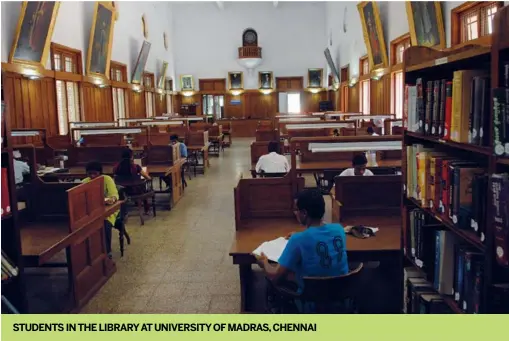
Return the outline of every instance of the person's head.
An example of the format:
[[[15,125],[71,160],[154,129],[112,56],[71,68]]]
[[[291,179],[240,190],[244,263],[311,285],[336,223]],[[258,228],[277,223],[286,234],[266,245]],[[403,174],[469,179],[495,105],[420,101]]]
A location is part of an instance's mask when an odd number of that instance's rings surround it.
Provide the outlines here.
[[[339,130],[338,129],[334,129],[333,131],[333,135],[335,136],[339,136]]]
[[[170,140],[171,144],[176,144],[178,141],[178,135],[175,134],[170,136]]]
[[[121,156],[122,160],[133,160],[133,153],[131,149],[129,148],[127,148],[123,150]]]
[[[279,153],[279,143],[276,141],[270,141],[268,145],[268,151],[269,153],[276,152],[274,153]]]
[[[93,161],[88,163],[87,162],[86,169],[87,176],[91,178],[92,179],[94,179],[102,175],[103,168],[101,163],[97,161]]]
[[[307,226],[311,224],[321,220],[325,213],[325,202],[323,196],[319,190],[315,189],[307,189],[298,193],[296,201],[296,210],[298,211],[298,215],[299,221],[302,225]]]
[[[373,126],[372,128],[371,126],[367,128],[367,133],[371,135],[375,132],[374,131]]]
[[[355,175],[363,175],[366,169],[367,161],[367,157],[363,154],[357,154],[353,157],[352,162],[352,167],[353,165]]]

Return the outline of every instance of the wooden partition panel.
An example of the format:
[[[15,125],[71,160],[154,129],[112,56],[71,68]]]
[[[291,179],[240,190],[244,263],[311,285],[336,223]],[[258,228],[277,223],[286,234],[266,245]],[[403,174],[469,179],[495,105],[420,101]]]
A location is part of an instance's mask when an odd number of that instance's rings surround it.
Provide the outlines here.
[[[95,135],[86,135],[82,136],[84,141],[83,142],[83,146],[87,147],[104,146],[121,146],[125,145],[125,140],[123,134],[99,134]]]
[[[154,94],[155,102],[155,115],[158,116],[165,114],[168,110],[167,109],[167,105],[166,96],[168,96],[169,95],[156,93]]]
[[[360,86],[358,82],[355,86],[349,88],[348,91],[349,96],[348,101],[348,110],[351,112],[359,112],[360,104],[359,102],[360,98]]]
[[[245,103],[244,108],[245,108],[244,115],[246,117],[250,116],[252,118],[268,119],[272,119],[278,110],[278,104],[277,93],[273,92],[266,95],[257,91],[252,92],[247,92],[243,94],[243,98]]]
[[[250,147],[251,155],[251,163],[256,163],[260,157],[260,156],[264,155],[268,153],[268,147],[269,141],[265,141],[261,142],[260,141],[256,141],[251,143]]]
[[[7,72],[3,74],[3,83],[2,83],[4,98],[6,106],[6,115],[10,115],[11,128],[45,128],[47,136],[51,136],[58,135],[58,119],[56,101],[56,88],[54,79],[50,78],[45,78],[38,80],[30,80],[25,78],[18,74]],[[32,138],[24,138],[17,141],[20,143],[31,143]]]
[[[68,135],[56,135],[54,136],[48,136],[46,140],[48,146],[55,150],[65,150],[71,147],[70,136]]]
[[[181,127],[171,126],[168,128],[168,132],[170,136],[172,135],[176,135],[180,137],[178,138],[185,138],[185,137],[189,130],[186,126]]]
[[[84,82],[82,84],[82,108],[84,116],[82,118],[83,121],[92,122],[110,122],[114,121],[113,108],[113,102],[112,91],[110,87],[100,88],[93,84]]]
[[[255,137],[257,142],[270,141],[278,141],[277,132],[276,130],[263,130],[258,129],[256,132]]]
[[[130,97],[129,102],[130,107],[129,114],[129,118],[146,118],[145,101],[144,93],[142,92],[136,92],[131,90],[127,92],[129,97]]]
[[[385,214],[389,215],[396,214],[400,210],[401,198],[401,189],[402,179],[401,175],[378,175],[373,176],[347,176],[335,178],[335,190],[336,200],[341,203],[340,214],[342,219],[353,216],[371,215],[369,214],[381,215]]]
[[[250,115],[246,115],[244,111],[245,101],[244,95],[233,96],[229,93],[226,93],[224,101],[224,113],[225,117],[232,118],[246,118]]]
[[[197,132],[193,131],[189,131],[186,138],[187,144],[189,146],[204,146],[208,144],[208,132],[206,131],[199,131]]]
[[[320,128],[318,129],[295,129],[287,130],[287,133],[290,138],[295,137],[305,137],[324,136],[330,136],[333,134],[329,133],[335,129],[325,128]]]
[[[291,176],[288,175],[282,178],[241,179],[237,186],[236,200],[240,200],[236,204],[236,214],[241,215],[235,219],[239,221],[244,219],[257,218],[289,218],[294,216],[293,209],[293,202],[294,194],[292,185]],[[301,190],[304,186],[304,178],[297,178],[297,190]]]
[[[301,101],[302,103],[302,111],[307,112],[319,112],[319,103],[322,101],[326,101],[327,99],[327,93],[328,92],[324,91],[314,94],[310,92],[306,91],[304,92],[303,93],[303,97]]]
[[[145,163],[148,165],[167,165],[169,166],[174,164],[179,158],[180,153],[177,145],[170,145],[150,145],[147,147],[145,147]]]
[[[89,222],[101,216],[104,210],[105,205],[104,200],[104,177],[101,176],[88,183],[78,185],[68,191],[69,213],[70,231],[73,232],[81,228]]]
[[[391,109],[390,102],[390,98],[391,82],[390,75],[385,75],[379,80],[371,80],[370,83],[371,83],[370,112],[371,114],[382,113],[389,113]]]
[[[208,131],[212,126],[211,124],[202,122],[193,122],[195,123],[191,123],[190,127],[188,128],[192,131]]]
[[[95,147],[73,147],[69,150],[68,161],[69,166],[85,166],[88,162],[93,161],[98,161],[105,165],[111,165],[115,164],[121,160],[122,151],[127,147],[116,146],[102,147],[97,146]]]

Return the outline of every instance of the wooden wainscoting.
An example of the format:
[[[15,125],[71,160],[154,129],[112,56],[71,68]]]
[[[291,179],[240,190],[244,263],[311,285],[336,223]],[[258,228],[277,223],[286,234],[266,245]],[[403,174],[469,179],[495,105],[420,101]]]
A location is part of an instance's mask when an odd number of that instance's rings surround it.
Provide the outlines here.
[[[130,109],[129,110],[129,118],[146,118],[145,101],[144,92],[138,92],[131,90],[128,91]]]
[[[243,94],[244,105],[245,111],[245,117],[250,116],[253,118],[257,118],[272,119],[277,111],[278,107],[278,102],[277,93],[273,92],[266,95],[256,90],[250,91]]]
[[[83,113],[84,115],[83,120],[89,122],[112,122],[114,119],[113,114],[112,91],[111,87],[100,88],[93,84],[86,82],[82,82],[82,93]]]
[[[248,117],[248,115],[245,115],[245,107],[244,109],[245,103],[245,99],[243,94],[236,96],[230,95],[232,94],[227,93],[226,95],[225,93],[224,108],[224,113],[225,117],[232,118],[239,118]],[[232,101],[240,101],[240,104],[232,104]]]
[[[354,86],[349,88],[348,91],[349,96],[348,101],[348,111],[351,112],[359,112],[360,104],[359,102],[360,98],[360,83],[358,83]]]
[[[319,103],[322,101],[326,101],[327,99],[327,93],[328,92],[324,91],[314,94],[310,92],[306,91],[305,90],[302,94],[302,100],[301,98],[302,107],[302,111],[309,112],[318,112],[319,110]]]
[[[371,94],[370,103],[371,107],[370,112],[373,114],[383,114],[390,113],[391,108],[390,103],[390,97],[391,83],[390,74],[384,76],[379,80],[371,80]]]
[[[155,99],[155,114],[156,116],[160,116],[163,114],[167,113],[167,103],[166,96],[171,96],[164,93],[157,93],[157,91],[154,95]]]
[[[3,78],[3,89],[6,106],[6,114],[11,116],[11,128],[45,128],[48,136],[58,135],[58,120],[56,100],[56,91],[55,80],[52,78],[45,78],[37,80],[29,80],[17,73],[5,72]]]

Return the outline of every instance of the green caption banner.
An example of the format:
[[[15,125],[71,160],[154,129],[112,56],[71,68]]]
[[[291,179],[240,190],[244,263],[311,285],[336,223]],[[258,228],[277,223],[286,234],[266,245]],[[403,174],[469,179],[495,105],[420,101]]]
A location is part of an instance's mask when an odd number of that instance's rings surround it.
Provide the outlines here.
[[[108,341],[119,339],[123,341],[138,340],[142,337],[148,337],[150,341],[161,340],[233,340],[248,341],[268,337],[272,340],[309,340],[318,336],[332,337],[332,340],[371,340],[384,341],[410,340],[414,341],[447,340],[478,341],[490,336],[502,335],[504,327],[509,319],[508,315],[330,315],[130,315],[2,315],[2,340],[13,341],[62,341],[77,340]]]

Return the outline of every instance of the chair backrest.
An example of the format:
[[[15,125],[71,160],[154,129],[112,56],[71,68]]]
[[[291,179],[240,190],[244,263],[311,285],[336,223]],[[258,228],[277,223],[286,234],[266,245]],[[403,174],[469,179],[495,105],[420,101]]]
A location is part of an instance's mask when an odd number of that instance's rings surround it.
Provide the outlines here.
[[[315,305],[317,312],[328,312],[333,306],[333,304],[341,301],[347,298],[353,298],[357,295],[358,283],[358,278],[364,265],[361,262],[355,269],[351,269],[347,274],[341,276],[329,277],[304,277],[304,291],[299,297],[302,301],[315,303]]]
[[[266,178],[281,178],[287,175],[289,173],[269,173],[265,172],[262,170],[260,174],[261,177]]]

